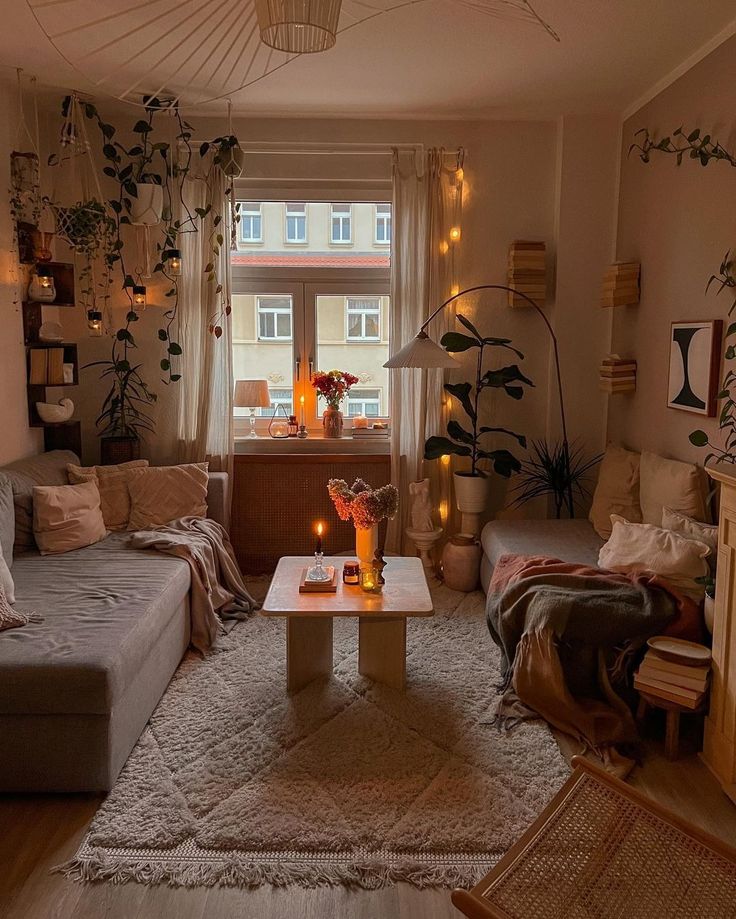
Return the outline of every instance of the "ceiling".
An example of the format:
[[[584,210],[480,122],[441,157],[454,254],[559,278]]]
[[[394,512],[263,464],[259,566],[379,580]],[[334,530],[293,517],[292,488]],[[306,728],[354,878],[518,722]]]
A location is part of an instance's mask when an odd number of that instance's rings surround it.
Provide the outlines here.
[[[734,16],[733,0],[554,0],[532,0],[536,10],[561,38],[558,44],[548,32],[532,22],[491,17],[454,0],[424,0],[383,13],[341,33],[332,51],[298,57],[251,85],[229,94],[236,112],[270,115],[297,115],[456,118],[520,117],[533,118],[596,111],[621,111],[728,27]],[[0,63],[37,74],[42,84],[91,91],[98,97],[105,97],[108,86],[94,87],[89,62],[67,53],[71,66],[48,40],[25,0],[0,0],[4,27],[0,35]],[[63,0],[53,4],[30,0],[40,18],[43,10],[87,3],[87,15],[102,19],[108,12],[145,7],[133,0]],[[127,57],[114,41],[98,61],[124,75]],[[111,26],[104,22],[94,29],[93,39],[100,47],[112,38]],[[141,59],[149,65],[162,58],[162,39],[146,50]],[[176,17],[178,8],[200,0],[183,0],[176,6],[166,4],[169,17]],[[69,37],[56,42],[69,52]],[[386,7],[397,0],[377,0]],[[116,96],[121,87],[110,84]],[[223,102],[211,104],[221,111]],[[245,9],[253,1],[242,0]]]

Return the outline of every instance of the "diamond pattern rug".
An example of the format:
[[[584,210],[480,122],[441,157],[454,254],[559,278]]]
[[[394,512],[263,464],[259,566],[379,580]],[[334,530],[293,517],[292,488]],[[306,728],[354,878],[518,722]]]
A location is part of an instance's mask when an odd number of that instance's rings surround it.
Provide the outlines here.
[[[292,697],[286,691],[284,620],[255,617],[236,626],[207,660],[191,653],[183,661],[113,789],[100,808],[75,858],[62,869],[74,878],[183,885],[346,884],[374,887],[402,880],[418,886],[468,884],[487,871],[539,813],[570,773],[546,724],[529,722],[506,734],[489,725],[499,679],[499,654],[485,627],[483,594],[459,594],[442,587],[434,591],[435,617],[408,620],[407,689],[404,694],[361,677],[357,671],[357,619],[335,619],[335,677],[313,683]]]

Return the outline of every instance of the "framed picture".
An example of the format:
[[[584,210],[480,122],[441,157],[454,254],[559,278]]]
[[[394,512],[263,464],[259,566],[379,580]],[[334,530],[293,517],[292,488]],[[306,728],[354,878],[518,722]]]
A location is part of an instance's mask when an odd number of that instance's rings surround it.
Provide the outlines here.
[[[716,397],[718,390],[722,328],[722,320],[698,322],[675,322],[671,324],[668,393],[668,407],[712,417],[716,414]]]

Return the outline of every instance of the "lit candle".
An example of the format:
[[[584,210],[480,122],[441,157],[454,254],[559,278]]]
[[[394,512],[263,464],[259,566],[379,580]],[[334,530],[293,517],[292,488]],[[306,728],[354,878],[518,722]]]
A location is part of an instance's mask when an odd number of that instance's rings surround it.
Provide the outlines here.
[[[316,545],[315,554],[321,554],[323,550],[322,549],[322,543],[323,525],[321,522],[317,524],[316,533],[317,531],[317,540]]]
[[[146,286],[140,284],[138,285],[134,285],[132,289],[132,296],[134,308],[137,310],[143,310],[146,306],[146,292],[147,294]]]
[[[300,424],[305,427],[305,396],[301,394],[300,399]]]
[[[353,417],[352,421],[354,429],[366,429],[369,427],[369,423],[368,418],[361,414]]]

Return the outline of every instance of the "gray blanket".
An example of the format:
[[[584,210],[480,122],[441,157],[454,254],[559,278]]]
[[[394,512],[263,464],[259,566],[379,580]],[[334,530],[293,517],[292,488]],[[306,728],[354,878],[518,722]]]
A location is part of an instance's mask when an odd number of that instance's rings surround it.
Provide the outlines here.
[[[151,549],[184,559],[190,565],[191,577],[190,595],[191,645],[204,654],[209,651],[221,630],[221,618],[244,618],[258,607],[245,586],[226,530],[214,520],[198,517],[184,517],[156,530],[134,532],[129,539],[130,546],[140,549]]]

